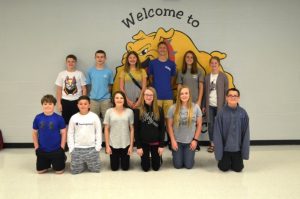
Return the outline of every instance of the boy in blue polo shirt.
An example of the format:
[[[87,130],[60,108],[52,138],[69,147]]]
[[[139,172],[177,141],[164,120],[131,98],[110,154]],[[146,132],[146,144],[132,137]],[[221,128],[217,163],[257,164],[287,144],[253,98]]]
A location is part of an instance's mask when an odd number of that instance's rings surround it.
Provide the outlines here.
[[[158,58],[151,61],[150,60],[149,67],[149,74],[150,82],[155,89],[156,89],[158,101],[158,105],[162,107],[164,112],[165,118],[168,114],[168,110],[173,103],[173,97],[172,84],[174,80],[176,73],[176,64],[168,58],[168,48],[167,44],[163,41],[162,41],[158,43]]]
[[[107,109],[111,107],[111,90],[113,82],[113,74],[112,70],[106,67],[105,68],[106,55],[105,51],[101,50],[97,50],[95,54],[95,66],[90,68],[87,73],[87,75],[86,82],[89,87],[89,96],[91,100],[91,104],[90,107],[91,111],[95,113],[99,116],[100,116],[100,112],[103,119],[104,117]]]
[[[36,166],[37,172],[40,174],[45,172],[52,166],[53,170],[58,174],[64,173],[66,157],[64,152],[64,148],[66,143],[66,126],[63,117],[62,117],[54,112],[54,108],[56,103],[55,97],[51,95],[45,95],[41,100],[42,107],[43,113],[38,114],[35,118],[33,122],[33,138],[34,148],[36,152],[37,159]]]

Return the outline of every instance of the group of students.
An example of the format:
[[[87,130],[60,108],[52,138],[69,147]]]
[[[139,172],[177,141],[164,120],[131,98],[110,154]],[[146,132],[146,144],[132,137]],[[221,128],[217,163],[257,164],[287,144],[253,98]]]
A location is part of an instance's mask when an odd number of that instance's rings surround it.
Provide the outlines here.
[[[206,113],[210,143],[207,152],[214,152],[220,170],[225,171],[231,170],[239,172],[244,168],[243,159],[249,159],[249,119],[246,111],[239,106],[240,91],[235,88],[228,89],[228,81],[226,75],[220,71],[220,60],[217,56],[210,59],[211,73],[204,77],[197,67],[197,58],[192,51],[186,52],[183,59],[182,70],[176,73],[176,64],[168,58],[168,47],[166,42],[160,42],[157,49],[158,58],[150,61],[147,70],[142,69],[138,54],[134,51],[128,52],[123,70],[120,75],[120,90],[115,92],[111,98],[111,90],[113,82],[113,71],[105,66],[106,54],[102,49],[95,53],[95,65],[88,70],[86,76],[76,69],[77,57],[69,54],[66,58],[67,70],[60,72],[55,83],[57,87],[57,101],[53,95],[45,95],[41,101],[43,112],[35,117],[33,124],[33,140],[37,158],[36,167],[38,173],[45,173],[50,167],[58,173],[64,173],[66,159],[65,152],[65,146],[67,142],[71,158],[70,170],[73,175],[83,172],[86,168],[92,172],[100,172],[100,162],[99,153],[102,143],[102,132],[104,128],[105,146],[105,152],[110,155],[110,164],[111,170],[115,171],[119,169],[128,170],[130,166],[130,158],[135,143],[137,153],[141,158],[141,166],[144,171],[149,171],[151,167],[155,172],[161,167],[165,143],[165,132],[167,132],[175,168],[192,168],[194,164],[195,154],[202,128],[202,113]],[[173,104],[173,84],[177,73],[177,101]],[[58,109],[62,113],[62,117],[54,112],[56,101]]]

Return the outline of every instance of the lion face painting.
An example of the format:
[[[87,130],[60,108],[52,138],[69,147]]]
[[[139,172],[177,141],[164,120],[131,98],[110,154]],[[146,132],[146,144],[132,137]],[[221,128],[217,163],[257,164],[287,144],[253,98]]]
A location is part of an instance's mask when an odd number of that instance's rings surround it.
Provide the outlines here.
[[[196,54],[198,61],[197,65],[201,72],[205,75],[211,72],[211,69],[209,65],[209,61],[212,56],[220,57],[220,60],[225,59],[227,55],[224,53],[218,51],[214,51],[210,53],[203,51],[199,50],[188,35],[178,30],[170,29],[166,32],[163,28],[159,28],[156,32],[153,32],[149,34],[145,34],[143,31],[139,31],[137,34],[132,37],[134,41],[128,42],[126,46],[126,51],[123,56],[122,61],[122,65],[116,68],[116,74],[114,83],[113,87],[113,91],[119,90],[119,79],[120,71],[123,70],[126,56],[128,51],[134,51],[138,53],[141,63],[144,68],[148,67],[149,61],[157,58],[157,44],[162,41],[164,41],[167,43],[169,52],[169,59],[175,62],[177,67],[177,70],[181,70],[181,66],[183,61],[183,57],[186,51],[191,50]],[[226,74],[228,78],[230,88],[234,87],[233,78],[231,74],[225,71],[221,64],[220,70]]]

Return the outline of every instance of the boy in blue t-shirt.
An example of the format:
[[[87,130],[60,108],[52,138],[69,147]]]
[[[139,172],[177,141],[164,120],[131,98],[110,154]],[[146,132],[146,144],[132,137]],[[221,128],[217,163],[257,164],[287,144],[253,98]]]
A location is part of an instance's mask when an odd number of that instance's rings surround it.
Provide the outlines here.
[[[107,109],[111,107],[111,90],[113,82],[113,74],[112,70],[106,67],[105,68],[106,55],[105,51],[101,50],[97,50],[95,54],[95,66],[90,68],[87,72],[86,82],[88,86],[89,94],[90,100],[91,98],[91,103],[90,107],[92,112],[96,113],[99,117],[100,116],[100,112],[103,119],[104,117]]]
[[[158,58],[150,61],[149,66],[149,76],[150,84],[156,89],[158,101],[158,105],[162,107],[164,112],[165,117],[167,116],[168,110],[173,103],[173,96],[172,85],[174,81],[176,73],[176,64],[168,58],[168,48],[167,44],[163,41],[162,41],[158,43]]]
[[[66,126],[63,118],[59,115],[54,112],[54,108],[56,103],[55,97],[51,95],[45,95],[41,100],[42,107],[43,113],[38,114],[35,118],[33,122],[33,138],[34,148],[37,156],[36,169],[39,174],[44,173],[52,166],[53,170],[58,174],[64,173],[66,157],[64,152],[64,148],[66,143]]]

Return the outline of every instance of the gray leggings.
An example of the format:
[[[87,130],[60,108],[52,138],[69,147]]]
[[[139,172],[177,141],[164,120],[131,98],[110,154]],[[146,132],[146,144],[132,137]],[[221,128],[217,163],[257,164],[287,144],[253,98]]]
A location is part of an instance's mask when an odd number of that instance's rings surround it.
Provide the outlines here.
[[[72,151],[71,156],[71,173],[73,174],[77,174],[83,172],[86,168],[86,166],[88,170],[92,172],[100,172],[100,163],[99,152],[93,147],[91,148],[76,148]]]

